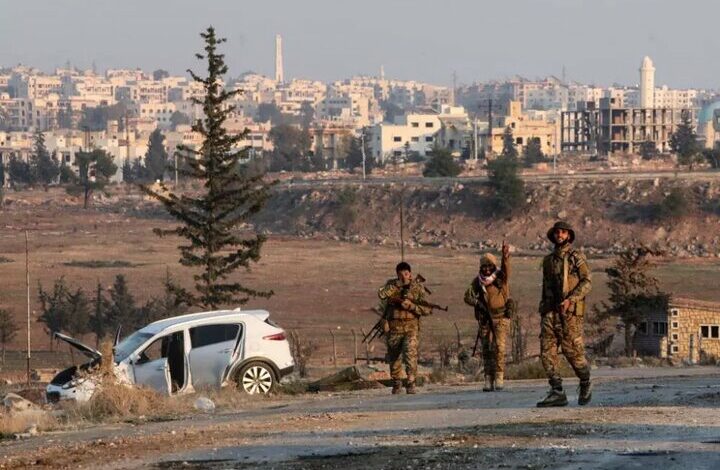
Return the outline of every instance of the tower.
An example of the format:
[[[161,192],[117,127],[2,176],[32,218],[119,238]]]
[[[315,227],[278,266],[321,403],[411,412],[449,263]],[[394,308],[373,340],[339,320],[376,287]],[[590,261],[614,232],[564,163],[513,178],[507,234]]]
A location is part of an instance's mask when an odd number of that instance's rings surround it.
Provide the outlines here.
[[[654,84],[654,79],[655,69],[652,60],[647,56],[645,56],[642,62],[639,70],[640,74],[640,108],[654,108],[654,93],[655,89]]]
[[[282,50],[282,38],[280,34],[277,34],[275,41],[275,78],[276,82],[280,83],[284,83],[283,59]]]

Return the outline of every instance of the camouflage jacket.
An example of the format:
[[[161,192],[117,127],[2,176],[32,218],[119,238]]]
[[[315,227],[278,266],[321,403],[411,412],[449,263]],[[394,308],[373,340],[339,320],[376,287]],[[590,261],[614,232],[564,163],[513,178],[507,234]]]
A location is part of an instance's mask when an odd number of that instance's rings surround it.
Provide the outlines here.
[[[503,257],[500,272],[494,282],[483,290],[477,277],[475,277],[466,291],[464,297],[464,302],[469,305],[475,307],[476,311],[476,317],[479,317],[479,311],[488,310],[494,317],[504,315],[505,306],[510,296],[509,287],[509,280],[511,271],[511,267],[509,257]]]
[[[414,280],[407,286],[403,286],[401,282],[397,279],[390,279],[379,289],[378,293],[381,303],[381,307],[386,316],[386,320],[408,320],[432,314],[432,309],[423,303],[427,302],[426,297],[426,290],[420,282]],[[405,310],[399,305],[390,304],[389,300],[394,297],[409,300],[412,304],[409,310]]]
[[[591,273],[585,255],[570,245],[567,245],[561,248],[557,248],[543,259],[543,274],[542,293],[539,308],[540,313],[544,314],[553,311],[557,311],[559,305],[563,300],[568,299],[572,302],[570,312],[579,315],[583,315],[585,310],[585,298],[591,290]]]

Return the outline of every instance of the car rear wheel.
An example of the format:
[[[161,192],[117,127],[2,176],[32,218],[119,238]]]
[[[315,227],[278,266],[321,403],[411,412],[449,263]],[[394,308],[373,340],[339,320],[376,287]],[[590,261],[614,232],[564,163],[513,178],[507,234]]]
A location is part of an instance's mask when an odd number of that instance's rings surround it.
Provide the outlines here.
[[[277,381],[274,372],[271,367],[264,363],[260,362],[252,362],[242,367],[236,377],[236,383],[239,389],[250,395],[263,394],[268,394],[273,390]]]

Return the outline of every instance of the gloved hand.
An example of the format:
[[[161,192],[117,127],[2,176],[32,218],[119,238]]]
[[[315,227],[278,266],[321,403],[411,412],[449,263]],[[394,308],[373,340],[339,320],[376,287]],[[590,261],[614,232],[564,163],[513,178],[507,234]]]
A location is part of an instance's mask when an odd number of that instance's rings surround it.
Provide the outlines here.
[[[413,311],[415,305],[410,300],[406,299],[404,299],[401,304],[401,308],[404,310]]]

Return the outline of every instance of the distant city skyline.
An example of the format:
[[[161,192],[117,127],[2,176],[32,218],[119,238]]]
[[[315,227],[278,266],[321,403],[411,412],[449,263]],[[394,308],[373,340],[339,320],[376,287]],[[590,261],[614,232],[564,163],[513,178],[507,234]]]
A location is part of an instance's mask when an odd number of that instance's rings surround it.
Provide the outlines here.
[[[210,0],[201,4],[187,0],[142,2],[138,0],[119,2],[80,0],[57,2],[0,0],[0,66],[11,67],[20,63],[50,72],[68,61],[79,68],[120,68],[165,69],[174,74],[185,74],[185,69],[200,67],[193,54],[201,49],[200,31],[212,24],[229,42],[222,46],[232,77],[249,70],[273,77],[275,65],[275,34],[283,35],[284,79],[301,78],[331,81],[359,74],[379,76],[382,65],[388,78],[407,79],[450,85],[455,71],[460,84],[506,78],[516,75],[532,78],[565,74],[569,80],[606,86],[613,84],[637,85],[639,65],[645,55],[651,56],[656,68],[655,86],[720,89],[720,63],[712,59],[712,51],[718,50],[720,39],[714,32],[720,5],[709,0],[678,2],[671,0],[525,0],[489,3],[455,0],[441,5],[427,0],[366,0],[356,5],[328,0],[280,1],[249,5],[244,2]]]

